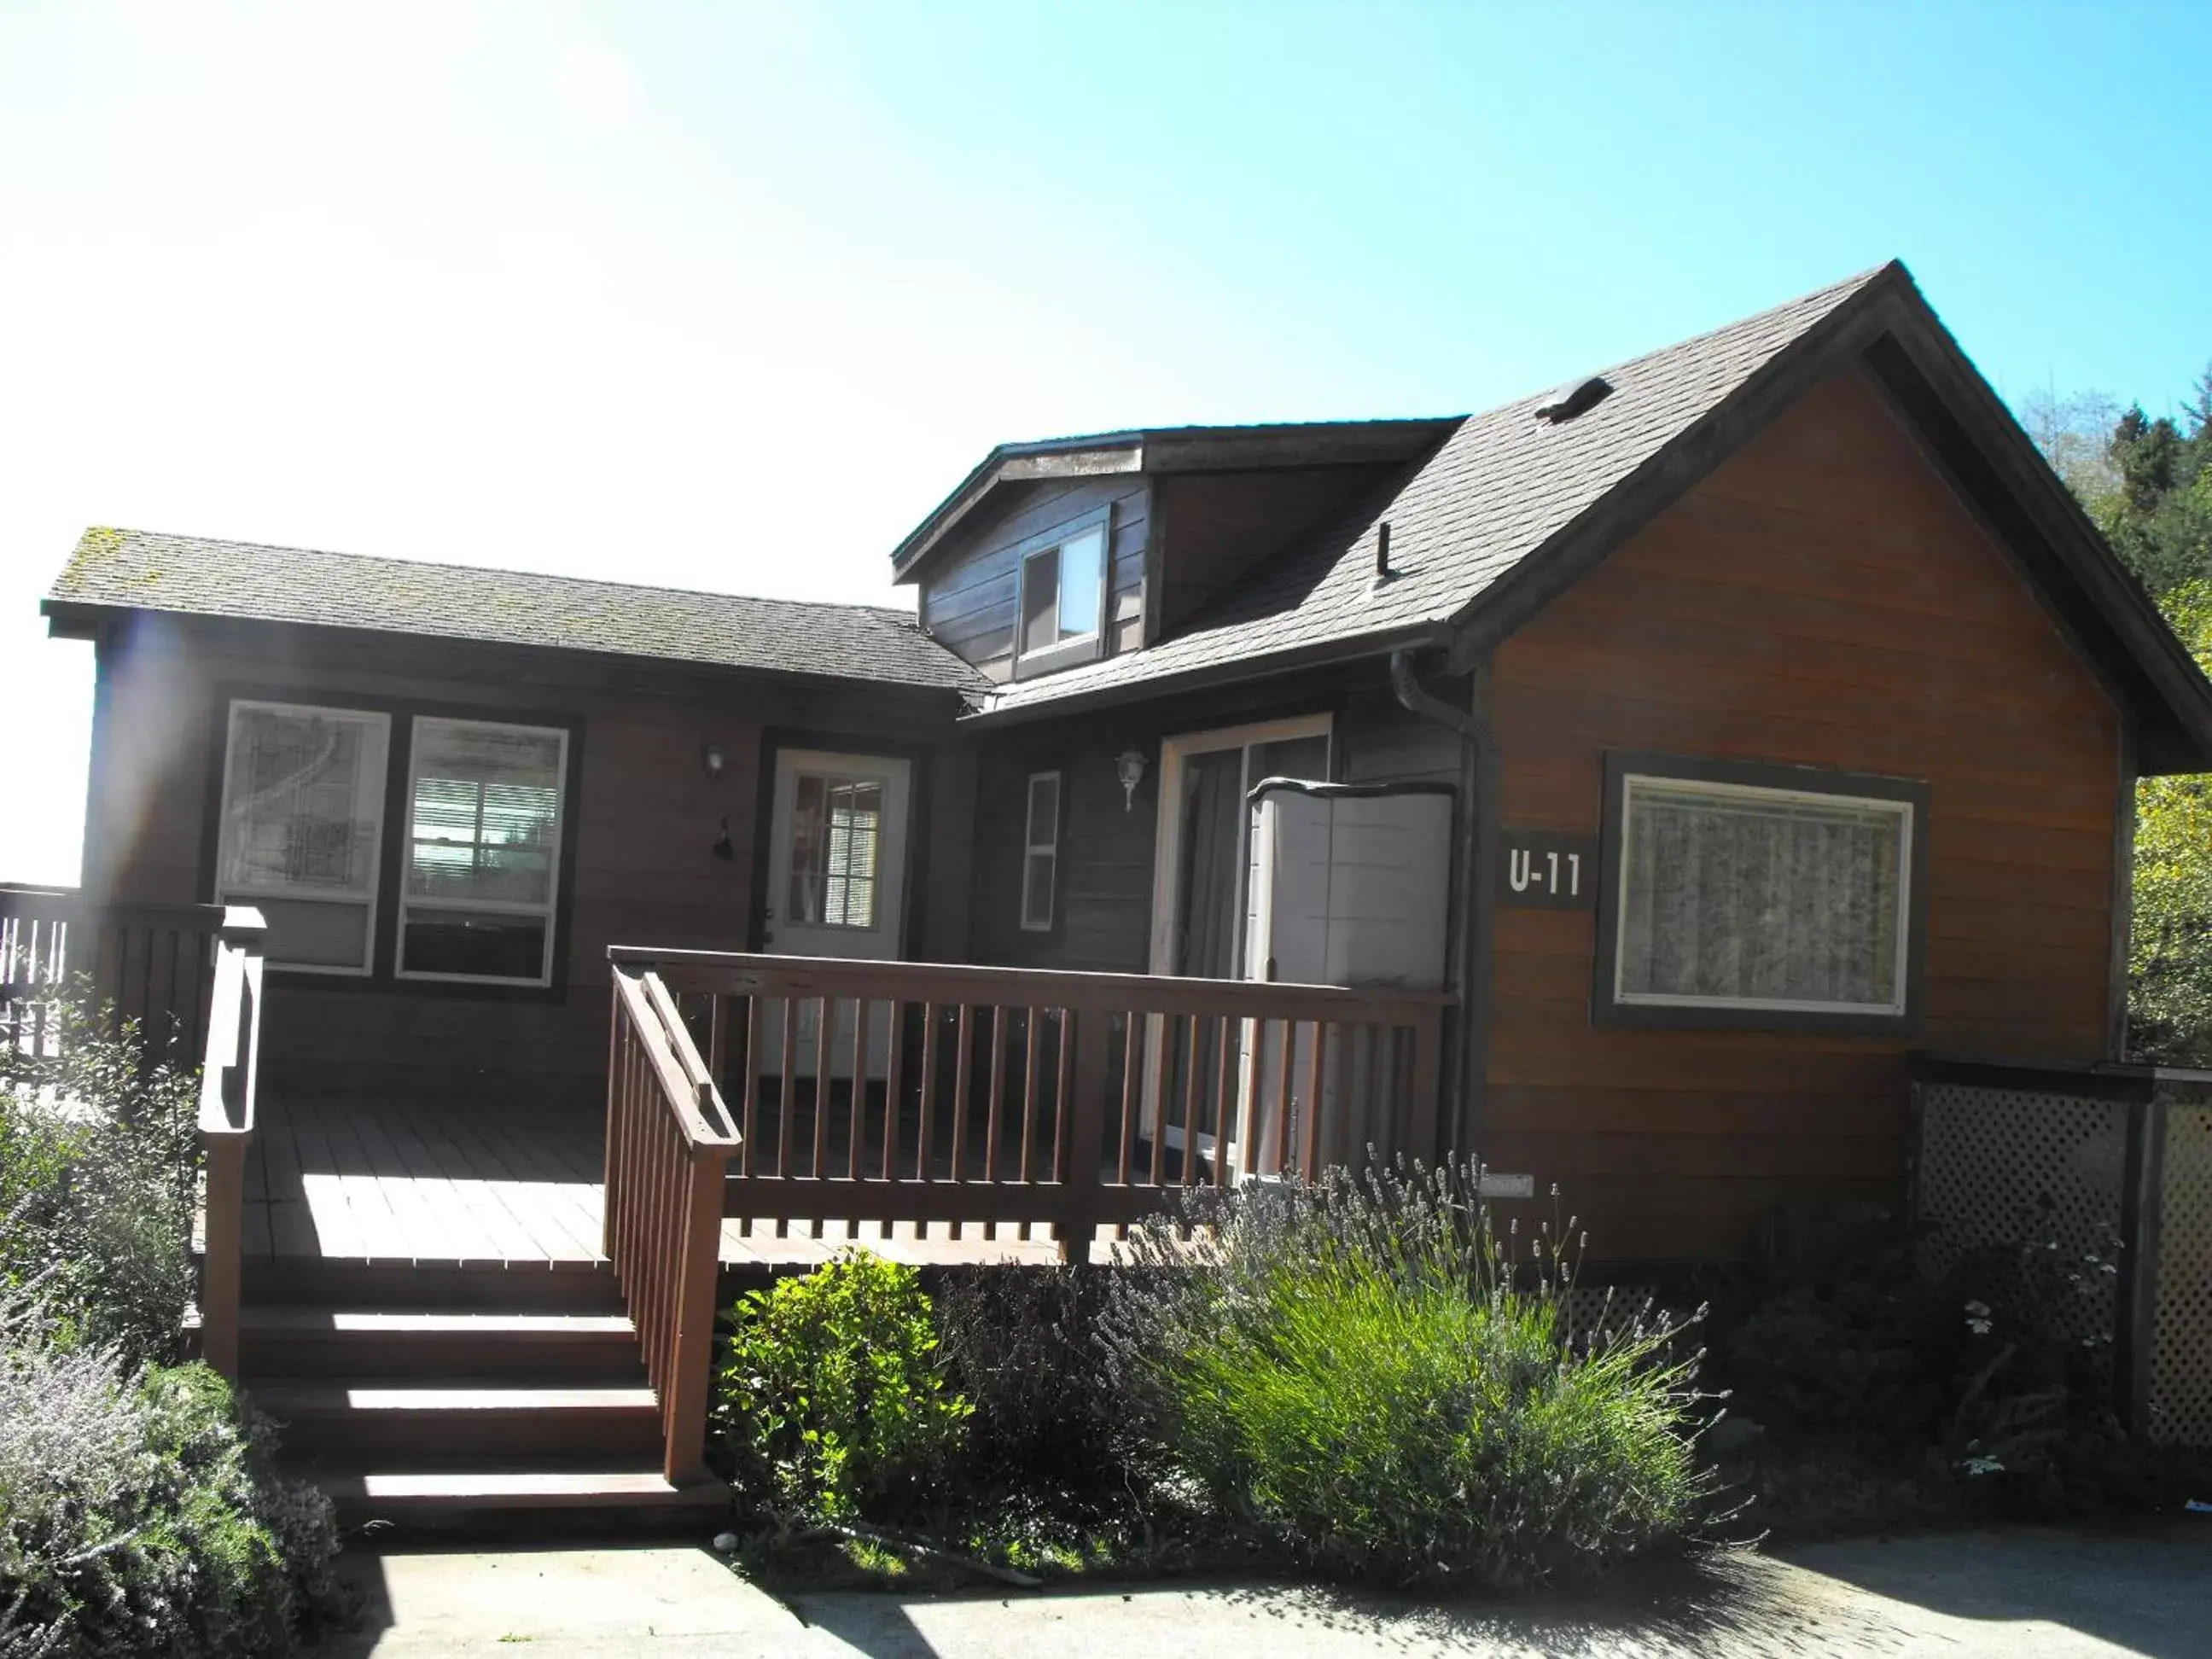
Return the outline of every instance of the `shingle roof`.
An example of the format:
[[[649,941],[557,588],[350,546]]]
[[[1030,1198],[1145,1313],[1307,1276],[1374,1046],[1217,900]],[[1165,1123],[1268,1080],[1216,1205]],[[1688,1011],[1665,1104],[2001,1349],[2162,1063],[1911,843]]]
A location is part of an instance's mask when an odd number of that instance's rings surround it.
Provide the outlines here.
[[[1170,637],[1146,648],[994,690],[984,711],[995,715],[1238,663],[1258,666],[1274,657],[1419,637],[1449,626],[1490,589],[1844,303],[1899,266],[1884,266],[1730,325],[1601,371],[1614,390],[1594,408],[1560,425],[1535,418],[1549,392],[1461,420],[1434,453],[1307,542],[1217,597]],[[1373,578],[1376,528],[1389,523],[1391,579],[1378,587]]]
[[[902,612],[877,607],[768,599],[97,527],[86,532],[46,599],[48,610],[102,606],[309,624],[562,649],[923,688],[973,691],[982,678]]]

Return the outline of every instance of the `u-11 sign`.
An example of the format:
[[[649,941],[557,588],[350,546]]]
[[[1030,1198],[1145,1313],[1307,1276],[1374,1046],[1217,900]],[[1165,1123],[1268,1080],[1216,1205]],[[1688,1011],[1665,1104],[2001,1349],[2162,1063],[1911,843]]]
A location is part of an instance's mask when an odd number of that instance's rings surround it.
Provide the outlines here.
[[[1503,828],[1499,832],[1496,896],[1502,904],[1517,907],[1595,909],[1600,872],[1597,837],[1576,833]]]

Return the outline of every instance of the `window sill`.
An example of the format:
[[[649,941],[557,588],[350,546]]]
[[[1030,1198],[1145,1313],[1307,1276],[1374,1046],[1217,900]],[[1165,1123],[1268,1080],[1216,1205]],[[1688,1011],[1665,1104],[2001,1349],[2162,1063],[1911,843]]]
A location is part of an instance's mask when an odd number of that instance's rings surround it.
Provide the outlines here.
[[[1100,635],[1091,634],[1060,641],[1055,645],[1034,650],[1018,656],[1014,663],[1014,678],[1018,680],[1062,671],[1098,659],[1102,654]]]

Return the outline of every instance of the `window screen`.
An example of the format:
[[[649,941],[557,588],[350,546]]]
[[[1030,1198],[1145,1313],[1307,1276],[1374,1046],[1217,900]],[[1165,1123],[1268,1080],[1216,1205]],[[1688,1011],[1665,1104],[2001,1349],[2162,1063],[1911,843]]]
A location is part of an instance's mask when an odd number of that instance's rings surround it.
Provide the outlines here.
[[[1049,931],[1054,922],[1061,788],[1060,774],[1053,772],[1033,775],[1029,778],[1023,874],[1021,927],[1027,931]]]
[[[415,721],[410,771],[408,860],[402,907],[400,973],[409,975],[550,983],[568,738],[561,730],[425,718]]]
[[[885,787],[882,780],[800,771],[795,775],[787,917],[797,923],[866,930],[877,926],[879,852]]]
[[[1624,781],[1614,998],[1623,1004],[1729,1006],[1893,1016],[1904,1014],[1912,804],[1631,774]]]
[[[389,732],[389,718],[380,714],[240,701],[231,707],[218,859],[217,896],[221,902],[257,904],[269,925],[266,954],[273,966],[363,975],[369,971]]]

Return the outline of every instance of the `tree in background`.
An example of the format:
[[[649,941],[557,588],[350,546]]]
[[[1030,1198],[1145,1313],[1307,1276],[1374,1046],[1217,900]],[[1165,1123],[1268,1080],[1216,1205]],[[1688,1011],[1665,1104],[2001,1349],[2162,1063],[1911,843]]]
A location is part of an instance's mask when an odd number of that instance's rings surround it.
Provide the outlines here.
[[[2208,368],[2179,417],[2148,417],[2138,404],[2118,413],[2115,402],[2094,392],[2061,400],[2047,393],[2028,398],[2021,413],[2025,426],[2201,665],[2212,672],[2212,368]],[[2134,1059],[2212,1065],[2212,774],[2148,779],[2138,784],[2130,976],[2130,1051]]]

